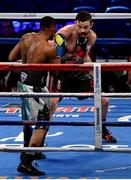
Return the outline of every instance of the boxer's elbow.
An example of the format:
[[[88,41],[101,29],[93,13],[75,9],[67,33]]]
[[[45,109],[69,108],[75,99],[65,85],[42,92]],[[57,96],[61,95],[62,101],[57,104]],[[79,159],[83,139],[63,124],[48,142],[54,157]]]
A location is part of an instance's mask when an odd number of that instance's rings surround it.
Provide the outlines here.
[[[11,52],[8,57],[9,62],[10,61],[14,61],[16,57],[15,57],[13,53]]]
[[[8,57],[9,62],[10,61],[13,61],[13,57],[11,52]]]
[[[21,56],[12,51],[11,51],[8,57],[8,60],[11,61],[15,61],[21,58]]]

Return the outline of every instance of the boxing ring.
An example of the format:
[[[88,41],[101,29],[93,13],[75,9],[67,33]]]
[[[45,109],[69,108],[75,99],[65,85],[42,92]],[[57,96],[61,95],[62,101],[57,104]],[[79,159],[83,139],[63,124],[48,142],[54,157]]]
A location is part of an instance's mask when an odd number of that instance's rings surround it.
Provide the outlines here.
[[[76,71],[80,71],[93,70],[94,76],[94,93],[31,93],[33,94],[16,92],[0,92],[0,112],[2,112],[0,116],[0,141],[2,142],[0,145],[0,156],[7,156],[8,161],[13,161],[16,166],[19,161],[19,156],[18,152],[25,151],[34,151],[47,153],[47,159],[39,162],[41,168],[42,168],[47,172],[45,178],[55,178],[59,179],[80,178],[90,179],[99,178],[130,178],[129,174],[131,166],[130,158],[131,147],[130,138],[131,132],[126,130],[129,129],[131,125],[130,118],[131,118],[130,109],[131,102],[130,101],[131,93],[101,93],[101,71],[107,71],[111,70],[115,71],[126,70],[131,70],[131,63],[95,63],[79,65],[78,64],[54,65],[24,64],[12,63],[0,63],[0,71],[17,70],[29,70],[52,71],[56,70],[67,71],[73,70]],[[20,98],[24,97],[64,97],[57,109],[53,121],[37,122],[35,121],[31,122],[21,121],[20,110]],[[47,147],[37,148],[31,148],[23,147],[22,143],[6,144],[6,141],[10,141],[11,139],[3,136],[2,129],[7,133],[5,129],[11,129],[15,128],[17,133],[21,130],[21,125],[32,125],[41,124],[49,124],[51,127],[48,135],[47,136]],[[101,98],[102,96],[110,98],[110,105],[106,123],[104,124],[113,128],[111,130],[118,140],[118,144],[105,144],[102,140],[102,128],[101,105]],[[3,167],[0,168],[1,177],[12,178],[12,177],[23,178],[27,178],[28,176],[19,174],[15,172],[15,166],[14,169],[5,163],[5,167],[6,167],[15,173],[9,172],[5,175],[2,171]],[[21,13],[17,17],[32,18],[39,17],[28,13],[22,17]],[[131,44],[131,39],[118,39],[118,43],[127,43]],[[90,97],[86,100],[78,101],[75,97]],[[18,39],[0,39],[6,43],[9,40],[14,41],[14,45]],[[3,15],[0,14],[0,18],[13,18],[14,16]],[[111,42],[117,42],[117,39],[106,39],[105,42],[109,40]],[[12,114],[6,112],[14,110],[16,114],[11,117]],[[21,137],[22,136],[20,132],[20,137],[14,138],[18,143]],[[97,43],[104,43],[101,38]],[[118,15],[112,18],[118,18],[122,15]],[[92,18],[101,17],[102,16],[95,16]],[[15,157],[15,159],[10,160],[11,157]],[[126,15],[122,17],[130,18]],[[117,126],[119,129],[114,130]],[[56,138],[55,142],[51,140],[54,139]],[[110,18],[107,14],[106,18]],[[14,105],[14,109],[10,109]],[[8,126],[15,126],[9,128]],[[10,153],[11,152],[17,152],[15,153]],[[112,163],[111,159],[114,160]]]

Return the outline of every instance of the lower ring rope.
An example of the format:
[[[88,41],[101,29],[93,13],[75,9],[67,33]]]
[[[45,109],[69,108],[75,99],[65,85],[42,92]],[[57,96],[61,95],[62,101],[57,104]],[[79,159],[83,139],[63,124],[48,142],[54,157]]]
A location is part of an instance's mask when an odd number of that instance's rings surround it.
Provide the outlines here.
[[[74,122],[68,121],[64,122],[50,121],[8,121],[4,120],[6,121],[0,121],[0,125],[4,125],[17,126],[26,125],[24,126],[35,125],[42,125],[57,126],[93,126],[95,125],[94,122]],[[105,126],[123,127],[129,127],[131,126],[131,122],[103,122],[101,123]]]
[[[128,152],[126,153],[131,152],[131,148],[122,148],[118,147],[120,148],[113,147],[115,148],[111,147],[112,148],[104,147],[103,145],[102,149],[96,149],[95,146],[87,147],[70,147],[66,148],[60,147],[19,147],[21,148],[11,146],[9,147],[5,147],[4,145],[0,145],[0,152],[28,152],[26,151],[31,152],[44,152],[42,151],[49,152],[68,152],[72,151],[77,152],[75,151],[80,152],[90,152],[94,151],[99,152],[119,152],[117,153],[124,152],[122,153]]]

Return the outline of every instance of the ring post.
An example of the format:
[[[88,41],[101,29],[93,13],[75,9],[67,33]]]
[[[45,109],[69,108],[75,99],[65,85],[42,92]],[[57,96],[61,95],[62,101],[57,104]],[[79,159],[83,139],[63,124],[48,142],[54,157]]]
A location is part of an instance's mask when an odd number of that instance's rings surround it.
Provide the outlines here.
[[[102,110],[101,95],[101,65],[98,63],[94,63],[94,97],[95,113],[95,149],[97,150],[101,150],[102,148]]]

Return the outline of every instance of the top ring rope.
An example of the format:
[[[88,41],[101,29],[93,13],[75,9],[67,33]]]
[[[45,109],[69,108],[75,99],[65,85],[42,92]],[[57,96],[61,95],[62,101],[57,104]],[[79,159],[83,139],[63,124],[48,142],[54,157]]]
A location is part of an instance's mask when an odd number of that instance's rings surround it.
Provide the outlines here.
[[[29,64],[13,63],[0,63],[0,71],[17,70],[25,70],[42,71],[58,71],[56,70],[63,71],[86,71],[93,70],[93,68],[96,63],[77,64]],[[116,71],[131,70],[131,62],[127,62],[121,63],[122,62],[118,63],[97,63],[100,64],[102,70],[107,71]]]
[[[27,70],[42,71],[58,71],[56,70],[63,71],[69,71],[67,70],[72,71],[72,70],[75,71],[81,71],[92,70],[93,68],[93,63],[91,63],[87,65],[83,64],[84,65],[76,64],[23,64],[13,63],[15,64],[9,63],[4,63],[2,64],[1,62],[0,67],[0,71],[11,70]]]
[[[44,16],[51,16],[57,19],[75,19],[75,17],[77,13],[0,13],[0,19],[40,19]],[[131,13],[91,13],[93,19],[131,19]]]

